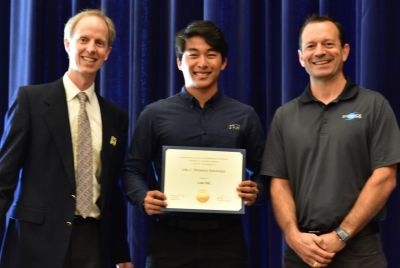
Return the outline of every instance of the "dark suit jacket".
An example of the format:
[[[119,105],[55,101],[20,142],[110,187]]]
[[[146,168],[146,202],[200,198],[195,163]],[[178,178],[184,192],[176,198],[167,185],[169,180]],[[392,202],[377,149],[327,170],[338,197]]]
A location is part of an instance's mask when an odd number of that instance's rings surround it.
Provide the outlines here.
[[[62,268],[72,229],[69,223],[74,221],[75,203],[75,185],[73,151],[66,99],[62,78],[52,83],[40,85],[21,87],[16,100],[8,112],[0,149],[0,220],[4,221],[8,211],[9,221],[5,231],[1,253],[0,268],[26,268]],[[125,203],[119,187],[120,173],[125,151],[128,120],[127,113],[98,95],[102,119],[103,139],[101,158],[102,171],[100,180],[101,192],[98,204],[101,210],[101,248],[105,266],[130,260],[126,238]],[[110,141],[111,137],[116,137],[116,144]]]

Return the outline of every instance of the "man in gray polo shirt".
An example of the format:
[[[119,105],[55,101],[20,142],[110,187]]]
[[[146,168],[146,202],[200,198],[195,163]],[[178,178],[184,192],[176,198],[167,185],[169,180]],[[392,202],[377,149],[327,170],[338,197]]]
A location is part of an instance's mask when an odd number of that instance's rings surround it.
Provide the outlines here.
[[[378,222],[383,218],[385,203],[396,184],[397,165],[400,161],[400,135],[395,116],[386,99],[378,93],[361,87],[347,81],[343,73],[343,66],[349,54],[350,49],[344,38],[344,34],[341,25],[328,17],[312,16],[306,20],[300,32],[299,61],[310,76],[310,83],[302,95],[279,108],[272,121],[264,154],[261,174],[271,176],[271,196],[274,213],[288,245],[285,255],[285,267],[378,267],[386,267],[386,260],[381,247]]]

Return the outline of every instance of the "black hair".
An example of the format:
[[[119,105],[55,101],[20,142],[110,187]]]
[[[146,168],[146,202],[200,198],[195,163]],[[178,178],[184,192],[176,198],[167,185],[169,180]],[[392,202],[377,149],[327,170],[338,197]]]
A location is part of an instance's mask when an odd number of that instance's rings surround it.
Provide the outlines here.
[[[327,21],[331,22],[335,25],[338,30],[339,35],[339,39],[342,47],[347,43],[343,26],[332,18],[328,16],[324,15],[324,16],[313,14],[307,18],[303,24],[299,32],[299,47],[301,50],[302,42],[302,34],[306,26],[311,23],[318,22],[323,22]]]
[[[205,20],[198,20],[190,23],[187,27],[176,33],[175,38],[175,49],[176,57],[181,60],[183,53],[185,50],[186,40],[192,37],[197,36],[204,38],[205,42],[213,48],[213,49],[221,54],[223,60],[227,57],[228,45],[226,41],[223,33],[213,22]]]

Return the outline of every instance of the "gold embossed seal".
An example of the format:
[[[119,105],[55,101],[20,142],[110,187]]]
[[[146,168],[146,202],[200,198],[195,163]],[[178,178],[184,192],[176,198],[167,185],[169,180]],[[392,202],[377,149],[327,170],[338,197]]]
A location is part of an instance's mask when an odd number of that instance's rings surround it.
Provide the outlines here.
[[[199,190],[198,191],[196,197],[197,201],[199,201],[201,203],[206,203],[209,199],[209,194],[207,190],[205,189],[201,189]]]

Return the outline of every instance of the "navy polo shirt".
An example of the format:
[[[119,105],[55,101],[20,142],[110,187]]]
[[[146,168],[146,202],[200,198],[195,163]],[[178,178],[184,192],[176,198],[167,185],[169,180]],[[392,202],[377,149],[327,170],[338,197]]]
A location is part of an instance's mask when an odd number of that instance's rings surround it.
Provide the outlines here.
[[[348,82],[340,96],[334,101],[326,105],[313,98],[309,86],[302,95],[279,108],[276,113],[271,124],[263,159],[261,174],[273,177],[288,179],[291,185],[296,206],[297,217],[300,228],[327,232],[332,230],[338,226],[349,212],[358,197],[361,190],[373,171],[377,168],[400,162],[400,134],[395,116],[386,99],[380,94]]]
[[[246,168],[252,171],[255,178],[259,173],[265,138],[259,118],[252,107],[224,95],[219,92],[214,96],[201,108],[197,100],[183,88],[181,92],[173,96],[148,105],[142,112],[138,119],[130,150],[125,166],[125,173],[124,180],[127,194],[134,203],[141,205],[149,188],[160,188],[162,149],[162,145],[226,148],[233,148],[246,149]],[[153,167],[152,173],[157,177],[155,181],[149,183],[155,187],[148,186],[147,171],[151,163]]]

